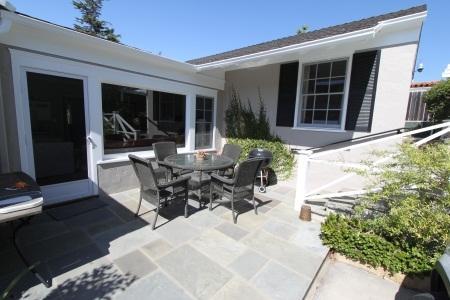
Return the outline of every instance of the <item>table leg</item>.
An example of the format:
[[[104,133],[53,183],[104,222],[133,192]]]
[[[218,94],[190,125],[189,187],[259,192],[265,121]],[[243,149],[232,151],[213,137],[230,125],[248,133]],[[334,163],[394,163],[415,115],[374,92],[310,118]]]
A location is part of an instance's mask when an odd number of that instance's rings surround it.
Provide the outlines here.
[[[199,209],[203,208],[202,207],[202,174],[203,174],[201,170],[200,172],[199,188],[198,192],[199,204]]]
[[[20,220],[21,223],[17,226],[13,228],[13,235],[12,237],[13,245],[17,253],[22,261],[26,267],[44,286],[48,288],[52,286],[51,280],[47,280],[40,274],[38,272],[35,267],[40,263],[31,264],[26,258],[20,248],[17,241],[17,235],[20,229],[26,225],[28,225],[31,218],[29,218],[24,220]]]

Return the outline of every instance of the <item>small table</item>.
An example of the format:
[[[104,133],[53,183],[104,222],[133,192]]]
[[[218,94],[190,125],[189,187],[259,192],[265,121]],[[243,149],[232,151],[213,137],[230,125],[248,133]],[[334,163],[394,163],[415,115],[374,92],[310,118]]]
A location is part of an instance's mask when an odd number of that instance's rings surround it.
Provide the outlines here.
[[[21,220],[21,222],[18,226],[14,226],[12,239],[13,245],[24,264],[46,287],[51,287],[51,282],[44,279],[36,270],[36,264],[32,265],[26,258],[19,246],[17,240],[17,236],[20,229],[24,226],[29,224],[29,218],[35,215],[42,213],[43,199],[39,185],[28,175],[22,172],[14,172],[16,173],[0,174],[0,223],[7,222],[12,222],[16,220]],[[23,187],[19,188],[15,186],[17,182],[22,182]]]
[[[184,154],[176,154],[168,156],[164,160],[164,164],[170,167],[175,168],[186,170],[198,171],[200,173],[199,180],[198,194],[200,205],[201,203],[201,193],[203,176],[203,172],[211,172],[217,170],[225,169],[234,166],[234,161],[226,156],[208,153],[205,158],[201,159],[197,158],[195,154],[189,153]]]

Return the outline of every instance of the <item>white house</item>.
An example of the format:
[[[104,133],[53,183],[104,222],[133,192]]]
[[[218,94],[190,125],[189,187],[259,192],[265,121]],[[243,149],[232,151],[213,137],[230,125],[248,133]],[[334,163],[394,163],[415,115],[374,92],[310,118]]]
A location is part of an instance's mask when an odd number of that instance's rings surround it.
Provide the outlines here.
[[[288,144],[303,147],[319,146],[329,143],[404,126],[409,92],[423,21],[427,14],[426,6],[420,6],[251,46],[185,62],[176,61],[121,44],[111,42],[16,12],[13,6],[3,1],[0,10],[0,173],[21,170],[33,176],[43,188],[45,199],[50,203],[98,194],[101,190],[110,193],[135,187],[137,183],[127,159],[129,152],[152,158],[152,143],[161,140],[173,140],[178,144],[180,153],[198,149],[219,150],[225,137],[224,114],[229,102],[231,86],[235,88],[243,99],[257,103],[259,90],[266,106],[273,131]]]

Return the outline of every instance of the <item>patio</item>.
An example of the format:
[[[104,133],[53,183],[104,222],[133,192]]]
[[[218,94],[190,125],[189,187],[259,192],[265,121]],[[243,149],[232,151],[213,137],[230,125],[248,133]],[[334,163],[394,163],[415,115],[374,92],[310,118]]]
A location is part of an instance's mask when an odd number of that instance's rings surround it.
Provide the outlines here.
[[[161,210],[156,230],[152,231],[150,224],[153,217],[152,205],[144,201],[139,218],[133,216],[137,206],[138,190],[129,191],[73,203],[58,209],[62,216],[78,210],[87,212],[57,221],[49,212],[35,218],[19,234],[19,242],[28,259],[42,262],[37,268],[46,278],[51,278],[53,285],[48,290],[29,273],[13,290],[14,297],[28,299],[196,299],[302,299],[328,252],[319,240],[320,222],[301,222],[289,201],[285,203],[283,197],[275,199],[257,193],[259,215],[255,215],[250,203],[242,202],[237,209],[240,213],[237,226],[233,224],[229,208],[217,205],[212,212],[207,209],[196,210],[198,203],[191,203],[189,218],[184,219],[182,201]],[[0,290],[4,289],[11,280],[24,268],[11,243],[1,243],[0,248]],[[5,224],[0,227],[0,234],[4,240],[11,235],[11,228]],[[278,190],[290,185],[281,183],[268,190]]]

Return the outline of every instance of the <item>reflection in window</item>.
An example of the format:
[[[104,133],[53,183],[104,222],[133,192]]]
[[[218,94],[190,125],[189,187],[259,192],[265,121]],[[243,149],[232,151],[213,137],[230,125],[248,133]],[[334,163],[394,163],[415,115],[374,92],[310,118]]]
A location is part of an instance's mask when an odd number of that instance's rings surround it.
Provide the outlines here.
[[[109,154],[148,150],[152,150],[152,144],[159,141],[175,141],[178,147],[185,147],[185,131],[186,97],[183,95],[107,84],[102,84],[103,129],[104,139],[104,150],[105,154]]]
[[[196,123],[195,127],[196,131],[195,138],[195,149],[203,149],[212,148],[213,132],[213,110],[214,100],[215,99],[201,96],[196,96]]]
[[[346,60],[340,60],[338,61],[328,62],[316,64],[308,64],[303,67],[302,104],[300,110],[300,122],[302,126],[336,127],[337,129],[340,125],[343,100],[347,62]]]

